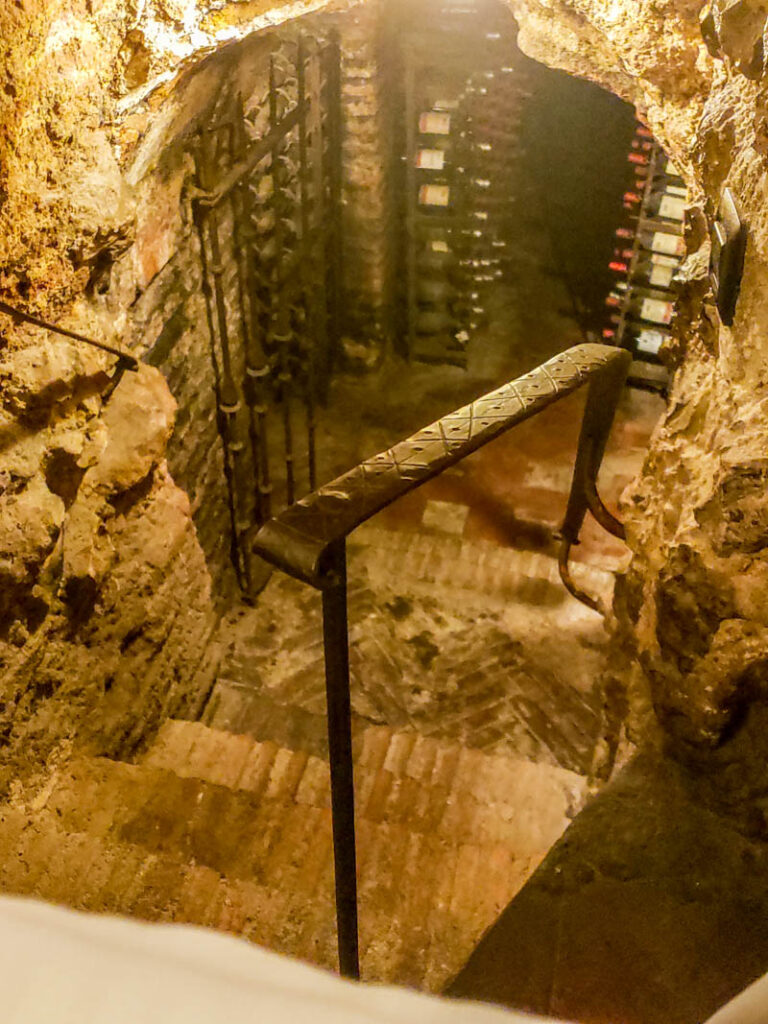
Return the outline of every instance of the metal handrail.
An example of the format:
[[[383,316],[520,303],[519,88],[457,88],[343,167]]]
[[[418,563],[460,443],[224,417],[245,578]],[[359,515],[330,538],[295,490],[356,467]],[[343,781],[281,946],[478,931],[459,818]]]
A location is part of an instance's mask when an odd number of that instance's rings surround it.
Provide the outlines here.
[[[610,532],[623,537],[623,527],[604,506],[597,492],[596,480],[620,396],[632,358],[626,350],[598,344],[583,344],[567,350],[536,369],[459,409],[311,493],[263,525],[253,539],[253,551],[282,570],[322,591],[326,686],[331,783],[338,948],[341,974],[359,978],[356,864],[346,579],[346,537],[373,515],[502,434],[588,383],[589,389],[580,435],[569,501],[561,531],[560,571],[568,591],[598,611],[599,603],[574,585],[568,570],[568,554],[577,540],[588,510]]]

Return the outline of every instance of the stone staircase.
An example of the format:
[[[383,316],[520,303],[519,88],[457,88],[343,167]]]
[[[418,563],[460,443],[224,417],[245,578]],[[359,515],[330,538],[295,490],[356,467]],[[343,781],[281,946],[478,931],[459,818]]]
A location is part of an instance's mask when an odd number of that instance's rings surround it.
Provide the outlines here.
[[[513,550],[439,534],[402,532],[367,526],[356,532],[350,549],[349,594],[351,693],[355,732],[378,723],[485,751],[563,767],[584,775],[591,773],[602,732],[602,695],[597,685],[603,665],[605,637],[601,618],[572,599],[559,581],[556,560],[535,552]],[[325,695],[320,598],[316,591],[281,574],[273,576],[255,608],[239,608],[220,631],[224,650],[218,678],[202,720],[211,726],[305,748],[318,755],[325,754]],[[595,592],[611,585],[611,574],[591,566],[575,566],[577,580]]]
[[[336,964],[328,763],[316,754],[192,723],[170,720],[137,764],[73,755],[31,790],[16,793],[0,814],[0,889],[89,910],[126,914],[152,920],[188,922],[234,932],[262,945],[330,968]],[[461,744],[385,727],[358,729],[355,745],[363,977],[437,990],[460,968],[483,933],[529,877],[581,807],[587,791],[584,777],[559,767],[468,749]]]

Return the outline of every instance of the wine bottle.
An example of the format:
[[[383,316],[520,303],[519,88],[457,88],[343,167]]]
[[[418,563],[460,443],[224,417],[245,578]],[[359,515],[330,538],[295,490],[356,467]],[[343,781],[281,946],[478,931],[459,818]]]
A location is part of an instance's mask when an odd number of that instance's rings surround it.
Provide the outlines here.
[[[437,250],[428,248],[418,254],[416,258],[416,265],[420,272],[427,273],[447,273],[454,269],[456,265],[456,257],[454,253],[448,250]]]
[[[617,342],[623,347],[628,349],[638,358],[652,362],[660,362],[659,355],[661,347],[671,336],[669,331],[661,326],[654,326],[626,319],[622,328],[620,337],[617,336]]]
[[[675,257],[668,256],[658,253],[640,250],[634,262],[611,263],[611,269],[619,273],[631,274],[631,282],[645,284],[653,288],[665,291],[670,290],[673,285],[674,275],[679,265],[679,260]]]
[[[647,196],[634,192],[629,191],[624,193],[624,202],[625,206],[640,208],[643,218],[657,218],[684,222],[687,193],[686,189],[671,185],[665,185],[651,190]]]
[[[452,198],[452,190],[450,185],[439,183],[420,185],[418,193],[418,202],[420,206],[430,208],[440,208],[444,209],[451,206]]]
[[[672,226],[663,222],[655,224],[646,221],[637,233],[627,229],[618,229],[616,233],[621,238],[634,238],[635,244],[638,249],[654,252],[664,255],[681,258],[686,255],[685,239],[682,234],[677,233]]]
[[[652,288],[664,291],[670,290],[673,286],[674,276],[679,264],[676,258],[652,252],[639,255],[632,272],[632,280],[646,283]]]
[[[675,310],[675,303],[672,297],[667,293],[642,289],[632,289],[627,294],[617,305],[621,308],[626,318],[635,321],[640,321],[655,325],[667,326],[671,323]]]
[[[446,278],[437,278],[421,277],[417,283],[417,293],[419,301],[431,304],[442,304],[457,300],[459,296],[458,292]]]
[[[433,110],[421,113],[419,120],[419,132],[423,135],[448,136],[451,134],[452,116],[450,112]]]

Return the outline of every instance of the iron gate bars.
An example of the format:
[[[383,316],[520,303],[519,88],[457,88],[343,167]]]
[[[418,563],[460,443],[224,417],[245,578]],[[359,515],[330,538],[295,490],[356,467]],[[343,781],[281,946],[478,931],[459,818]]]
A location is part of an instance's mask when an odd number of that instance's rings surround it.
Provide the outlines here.
[[[251,530],[316,486],[316,402],[325,400],[339,340],[339,312],[341,224],[341,105],[339,39],[289,35],[271,52],[261,94],[222,96],[210,126],[199,133],[194,149],[196,176],[193,204],[215,389],[218,429],[222,442],[231,538],[230,555],[241,589],[253,594],[264,581],[263,567],[254,562],[246,540]]]
[[[365,462],[301,500],[265,524],[256,535],[251,548],[267,561],[322,592],[329,749],[330,759],[337,926],[340,971],[347,977],[359,978],[355,831],[346,581],[346,537],[371,516],[510,429],[588,383],[589,389],[581,429],[569,503],[561,532],[564,555],[560,559],[567,572],[567,553],[577,540],[588,509],[615,533],[622,529],[597,497],[596,479],[631,358],[626,351],[598,344],[583,344],[570,349],[523,376],[478,399]]]

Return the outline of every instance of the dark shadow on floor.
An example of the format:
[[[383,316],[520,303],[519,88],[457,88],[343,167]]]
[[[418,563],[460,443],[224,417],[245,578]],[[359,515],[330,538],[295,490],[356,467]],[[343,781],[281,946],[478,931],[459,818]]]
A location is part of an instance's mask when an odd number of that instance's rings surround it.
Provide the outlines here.
[[[585,809],[485,937],[446,992],[451,996],[478,999],[589,1024],[699,1024],[768,969],[768,842],[737,829],[738,819],[726,818],[707,808],[689,771],[669,758],[647,753],[636,757]]]

